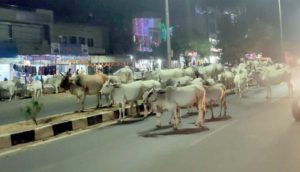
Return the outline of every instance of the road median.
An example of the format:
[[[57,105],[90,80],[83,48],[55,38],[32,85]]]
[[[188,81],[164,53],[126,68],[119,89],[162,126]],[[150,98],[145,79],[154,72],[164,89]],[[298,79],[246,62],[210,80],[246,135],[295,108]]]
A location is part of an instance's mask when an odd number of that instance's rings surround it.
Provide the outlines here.
[[[38,119],[38,125],[36,125],[31,121],[29,120],[0,126],[0,149],[8,148],[12,146],[33,142],[47,139],[67,132],[86,129],[91,126],[95,126],[99,124],[111,121],[118,119],[119,115],[118,108],[114,107],[110,108],[103,108],[98,110],[92,109],[88,109],[84,112],[76,113],[72,112],[52,115],[53,116]],[[139,117],[135,107],[126,106],[126,116],[133,117]],[[143,106],[140,102],[138,109],[143,110]]]

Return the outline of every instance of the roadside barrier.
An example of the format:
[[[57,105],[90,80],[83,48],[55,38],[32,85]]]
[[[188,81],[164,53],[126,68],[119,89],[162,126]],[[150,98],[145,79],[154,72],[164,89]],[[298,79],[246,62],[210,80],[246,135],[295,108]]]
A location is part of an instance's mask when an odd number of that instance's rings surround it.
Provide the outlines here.
[[[83,117],[76,118],[55,123],[51,124],[47,124],[35,127],[34,129],[15,132],[9,133],[1,133],[0,138],[0,149],[2,149],[17,145],[28,143],[41,140],[45,140],[51,137],[72,131],[85,129],[91,126],[118,119],[119,115],[118,109],[112,108],[113,110],[104,111],[100,110]],[[136,117],[142,116],[142,114],[137,114],[136,109],[138,108],[134,107],[130,108],[130,106],[126,106],[126,110],[125,116]],[[138,107],[141,113],[144,109],[142,103],[139,103]],[[68,114],[74,114],[73,112]]]

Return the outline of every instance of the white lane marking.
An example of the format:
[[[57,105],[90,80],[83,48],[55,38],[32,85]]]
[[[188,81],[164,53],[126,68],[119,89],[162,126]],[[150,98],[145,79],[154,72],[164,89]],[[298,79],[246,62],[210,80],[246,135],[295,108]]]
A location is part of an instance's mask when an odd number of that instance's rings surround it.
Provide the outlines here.
[[[209,137],[219,132],[228,127],[232,125],[239,120],[234,120],[229,123],[223,126],[208,134],[202,137],[201,138],[194,141],[190,144],[189,143],[188,147],[191,147],[197,144],[198,144]]]
[[[114,121],[110,122],[106,122],[95,126],[91,126],[91,128],[80,130],[75,130],[70,132],[72,133],[63,133],[63,134],[52,137],[47,140],[43,140],[34,142],[32,143],[28,143],[23,145],[21,144],[17,146],[22,146],[18,148],[10,147],[13,150],[5,150],[4,152],[0,152],[0,157],[5,156],[22,151],[25,151],[30,149],[31,148],[46,144],[62,139],[70,137],[92,131],[100,128],[104,128],[110,126],[117,123],[115,122],[117,121]]]

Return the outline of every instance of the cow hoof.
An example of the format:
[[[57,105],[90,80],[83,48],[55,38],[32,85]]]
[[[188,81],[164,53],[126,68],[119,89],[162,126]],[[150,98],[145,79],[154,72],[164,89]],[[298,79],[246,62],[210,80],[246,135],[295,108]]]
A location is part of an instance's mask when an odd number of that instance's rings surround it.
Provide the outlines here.
[[[178,127],[173,127],[174,132],[175,131],[178,131]]]
[[[161,128],[161,126],[160,125],[156,125],[156,128]]]

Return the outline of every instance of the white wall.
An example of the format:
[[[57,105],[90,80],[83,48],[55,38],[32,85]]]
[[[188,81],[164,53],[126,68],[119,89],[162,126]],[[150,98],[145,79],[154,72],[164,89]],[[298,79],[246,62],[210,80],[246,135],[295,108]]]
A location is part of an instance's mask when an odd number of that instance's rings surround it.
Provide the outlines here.
[[[9,80],[13,79],[12,78],[11,73],[11,65],[9,64],[0,64],[0,81],[3,81],[5,77],[6,78]]]

